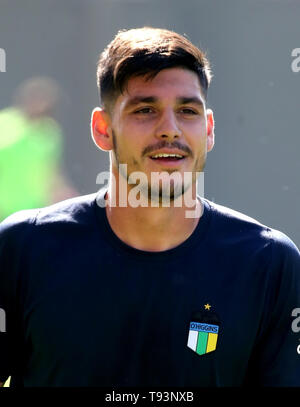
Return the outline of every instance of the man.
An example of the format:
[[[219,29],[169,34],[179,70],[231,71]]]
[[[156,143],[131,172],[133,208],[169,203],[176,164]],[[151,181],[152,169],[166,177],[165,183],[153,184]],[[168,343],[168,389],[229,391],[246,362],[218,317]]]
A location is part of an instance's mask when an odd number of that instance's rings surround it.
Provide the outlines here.
[[[281,232],[263,225],[251,218],[197,196],[197,175],[203,171],[207,154],[214,146],[214,121],[212,111],[206,108],[206,95],[211,76],[208,61],[204,54],[184,37],[170,31],[146,27],[120,32],[100,56],[97,74],[102,106],[93,110],[91,128],[94,141],[99,148],[110,152],[110,183],[96,194],[75,198],[43,209],[18,212],[2,222],[0,234],[0,308],[4,310],[3,327],[0,338],[1,359],[0,378],[2,382],[11,374],[13,386],[254,386],[300,386],[300,366],[298,353],[297,309],[300,305],[300,253],[291,240]]]

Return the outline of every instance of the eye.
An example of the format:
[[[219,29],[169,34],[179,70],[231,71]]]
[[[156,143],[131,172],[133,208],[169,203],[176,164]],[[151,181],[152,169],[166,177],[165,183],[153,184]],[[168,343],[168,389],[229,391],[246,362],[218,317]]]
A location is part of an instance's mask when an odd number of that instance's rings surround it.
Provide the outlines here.
[[[184,114],[192,115],[196,115],[199,113],[193,109],[189,108],[183,108],[179,111],[182,112]]]
[[[153,109],[149,107],[143,107],[145,108],[141,108],[135,111],[134,114],[148,114],[153,112]]]

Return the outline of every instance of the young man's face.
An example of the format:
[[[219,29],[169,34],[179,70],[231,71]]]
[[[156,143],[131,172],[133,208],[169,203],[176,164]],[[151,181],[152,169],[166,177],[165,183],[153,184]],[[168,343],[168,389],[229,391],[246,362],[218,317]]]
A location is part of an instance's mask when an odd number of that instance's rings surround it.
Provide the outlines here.
[[[200,172],[204,170],[207,152],[211,150],[214,143],[212,111],[205,109],[205,102],[201,89],[198,77],[193,71],[181,68],[171,68],[160,71],[153,79],[148,80],[144,77],[132,77],[128,82],[128,86],[116,100],[108,128],[112,138],[112,167],[114,174],[118,169],[118,164],[127,164],[127,176],[137,170],[147,175],[149,186],[151,179],[151,173],[165,171],[169,173],[180,172],[183,180],[183,172]],[[183,158],[160,158],[157,154],[177,154]]]

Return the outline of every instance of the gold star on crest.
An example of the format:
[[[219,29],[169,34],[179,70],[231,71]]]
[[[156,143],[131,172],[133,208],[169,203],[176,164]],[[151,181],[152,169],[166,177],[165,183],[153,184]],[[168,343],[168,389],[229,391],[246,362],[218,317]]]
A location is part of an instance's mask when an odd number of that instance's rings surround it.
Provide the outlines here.
[[[206,310],[210,310],[211,306],[211,305],[207,303],[207,304],[204,305],[204,306]]]

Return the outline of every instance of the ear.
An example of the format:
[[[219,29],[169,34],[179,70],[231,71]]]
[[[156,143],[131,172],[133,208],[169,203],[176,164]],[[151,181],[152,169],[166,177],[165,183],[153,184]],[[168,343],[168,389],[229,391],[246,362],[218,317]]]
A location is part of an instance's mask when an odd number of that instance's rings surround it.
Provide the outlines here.
[[[214,141],[215,137],[214,130],[215,125],[214,121],[213,112],[211,109],[207,109],[206,111],[207,119],[207,150],[208,152],[211,151],[214,145]]]
[[[110,125],[110,118],[107,112],[97,106],[93,111],[91,117],[91,132],[92,138],[97,147],[104,151],[108,151],[112,150],[113,144],[112,137],[112,133]]]

